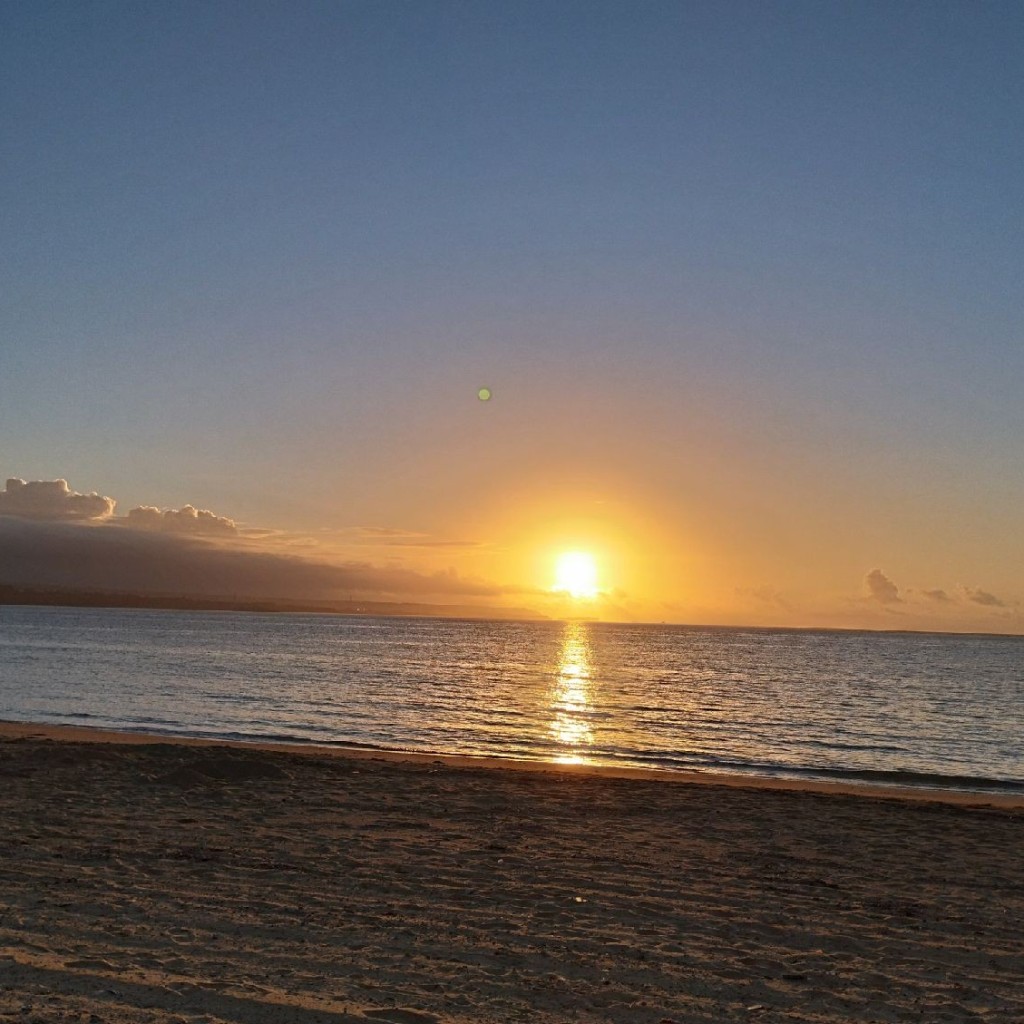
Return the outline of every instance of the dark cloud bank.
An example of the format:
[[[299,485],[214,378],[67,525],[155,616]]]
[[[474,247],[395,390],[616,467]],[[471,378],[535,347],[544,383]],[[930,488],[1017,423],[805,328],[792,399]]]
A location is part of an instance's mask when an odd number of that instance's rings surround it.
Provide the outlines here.
[[[114,517],[115,500],[95,493],[85,494],[72,490],[65,480],[28,482],[10,477],[0,495],[0,584],[36,588],[254,600],[332,601],[355,598],[486,599],[523,591],[460,578],[454,572],[426,574],[400,568],[382,568],[363,563],[333,564],[255,549],[241,540],[235,521],[189,505],[176,510],[142,506],[131,509],[125,517]]]
[[[300,600],[335,600],[353,596],[436,598],[492,598],[516,591],[462,578],[453,573],[424,574],[400,568],[382,568],[363,563],[331,564],[257,550],[240,545],[223,546],[182,533],[129,529],[116,524],[82,525],[0,516],[0,581],[11,585],[171,595]]]

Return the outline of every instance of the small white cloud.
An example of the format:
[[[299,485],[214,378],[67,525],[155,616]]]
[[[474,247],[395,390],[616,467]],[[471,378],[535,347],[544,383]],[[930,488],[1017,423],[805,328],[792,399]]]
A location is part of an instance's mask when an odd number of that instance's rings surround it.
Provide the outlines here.
[[[9,515],[32,519],[55,520],[94,520],[105,519],[113,514],[116,503],[114,499],[96,493],[84,494],[71,490],[66,480],[38,481],[27,482],[19,478],[8,478],[4,491],[0,492],[0,515]]]
[[[884,605],[902,603],[897,585],[883,572],[876,567],[866,574],[864,581],[870,599]]]
[[[219,516],[208,510],[198,510],[191,505],[186,505],[180,509],[162,509],[152,506],[140,506],[130,510],[125,520],[125,525],[136,529],[197,535],[217,536],[236,535],[238,531],[235,522],[230,518]]]

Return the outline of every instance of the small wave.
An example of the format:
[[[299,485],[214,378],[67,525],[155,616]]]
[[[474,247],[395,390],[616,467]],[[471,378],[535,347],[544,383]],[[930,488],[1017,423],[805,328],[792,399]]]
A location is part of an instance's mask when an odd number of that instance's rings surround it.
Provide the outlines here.
[[[801,766],[710,758],[697,755],[681,755],[667,756],[653,754],[641,756],[644,766],[662,766],[669,770],[716,772],[760,777],[801,779],[905,788],[1011,793],[1024,795],[1024,781],[1016,780],[924,771],[844,768],[817,766]]]
[[[916,788],[1024,794],[1024,782],[1002,779],[930,772],[896,771],[864,769],[800,768],[785,770],[801,777],[814,777],[876,785]]]

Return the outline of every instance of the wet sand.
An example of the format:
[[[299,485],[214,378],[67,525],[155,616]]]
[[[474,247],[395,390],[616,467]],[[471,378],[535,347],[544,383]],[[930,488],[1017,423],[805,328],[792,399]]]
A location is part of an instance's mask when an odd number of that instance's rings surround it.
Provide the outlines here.
[[[1024,808],[1012,797],[889,791],[718,778],[672,781],[636,773],[291,748],[155,741],[151,738],[8,723],[0,731],[0,1021],[163,1022],[363,1022],[555,1022],[898,1021],[1024,1021]]]

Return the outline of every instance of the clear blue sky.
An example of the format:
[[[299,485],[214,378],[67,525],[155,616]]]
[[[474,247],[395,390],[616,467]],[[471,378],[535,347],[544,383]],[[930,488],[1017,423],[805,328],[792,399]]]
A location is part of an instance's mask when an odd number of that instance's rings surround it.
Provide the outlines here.
[[[581,489],[623,479],[671,516],[687,479],[704,474],[694,507],[749,489],[804,508],[823,479],[834,489],[823,517],[842,506],[860,524],[884,507],[905,510],[907,538],[929,508],[944,516],[935,556],[960,517],[1001,538],[977,571],[1005,563],[1020,500],[1024,408],[1024,6],[1016,3],[872,3],[424,2],[399,3],[11,3],[0,6],[0,283],[0,449],[6,474],[65,478],[130,504],[202,504],[253,523],[307,530],[369,522],[443,531],[473,496],[527,477],[557,449]],[[867,527],[888,565],[909,545],[882,525]],[[472,397],[481,382],[495,388],[494,416],[482,425]],[[973,564],[965,553],[948,571],[958,576]]]

